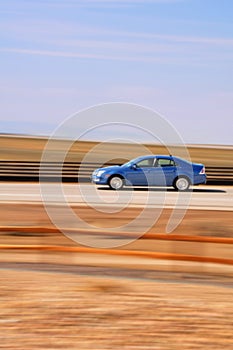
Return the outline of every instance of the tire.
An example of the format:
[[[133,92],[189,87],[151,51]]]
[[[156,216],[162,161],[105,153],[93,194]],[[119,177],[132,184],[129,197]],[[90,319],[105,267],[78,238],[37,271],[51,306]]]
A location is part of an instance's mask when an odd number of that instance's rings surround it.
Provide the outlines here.
[[[123,188],[124,184],[124,179],[122,177],[115,175],[117,176],[113,176],[109,179],[109,183],[108,183],[110,188],[114,190],[119,190]]]
[[[187,191],[189,189],[190,185],[190,181],[187,177],[183,176],[179,176],[181,177],[176,178],[174,182],[174,185],[173,185],[176,190],[181,191]]]

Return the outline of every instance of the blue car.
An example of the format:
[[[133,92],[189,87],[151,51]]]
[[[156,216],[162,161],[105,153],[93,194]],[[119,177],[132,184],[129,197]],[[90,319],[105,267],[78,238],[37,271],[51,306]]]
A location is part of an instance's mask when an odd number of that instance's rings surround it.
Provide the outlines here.
[[[173,186],[176,190],[183,191],[189,190],[190,185],[206,184],[205,166],[201,164],[192,163],[178,157],[163,155],[149,155],[147,156],[142,156],[132,160],[122,165],[110,166],[96,169],[92,175],[92,182],[96,184],[107,185],[114,190],[119,190],[126,186]]]

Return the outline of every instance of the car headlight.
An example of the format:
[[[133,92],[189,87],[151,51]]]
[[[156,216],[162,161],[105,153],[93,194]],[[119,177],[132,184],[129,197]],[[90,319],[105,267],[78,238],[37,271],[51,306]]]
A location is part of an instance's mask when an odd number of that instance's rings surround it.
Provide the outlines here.
[[[106,171],[103,170],[99,170],[96,175],[99,177]]]

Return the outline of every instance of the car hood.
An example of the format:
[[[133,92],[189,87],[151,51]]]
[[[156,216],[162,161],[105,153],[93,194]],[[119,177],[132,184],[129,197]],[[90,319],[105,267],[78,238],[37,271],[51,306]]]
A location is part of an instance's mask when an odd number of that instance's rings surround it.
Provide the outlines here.
[[[122,167],[118,165],[114,165],[112,166],[103,167],[96,169],[96,172],[100,170],[103,171],[114,171],[119,169],[120,168]]]

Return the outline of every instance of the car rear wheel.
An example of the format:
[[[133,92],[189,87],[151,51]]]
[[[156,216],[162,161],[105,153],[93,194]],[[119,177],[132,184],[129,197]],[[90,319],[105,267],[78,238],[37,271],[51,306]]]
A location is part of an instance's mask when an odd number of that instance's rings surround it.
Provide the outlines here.
[[[175,181],[174,184],[174,188],[179,191],[184,191],[188,190],[190,186],[190,182],[189,179],[183,176],[182,177],[178,177]]]
[[[110,178],[109,183],[109,187],[114,190],[118,190],[122,189],[122,188],[124,185],[124,181],[121,177],[117,176],[114,176]]]

